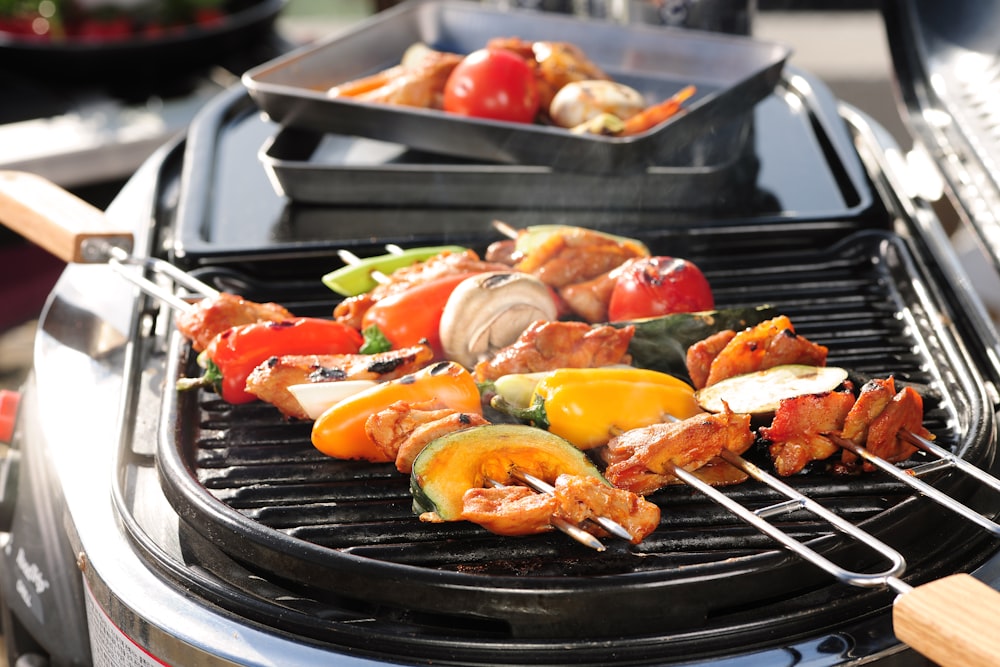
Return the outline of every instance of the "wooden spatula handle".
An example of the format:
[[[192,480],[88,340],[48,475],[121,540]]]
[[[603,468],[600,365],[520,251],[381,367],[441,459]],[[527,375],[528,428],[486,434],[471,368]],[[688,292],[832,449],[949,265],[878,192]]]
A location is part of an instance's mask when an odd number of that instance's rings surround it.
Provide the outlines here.
[[[132,232],[112,229],[102,211],[52,182],[38,175],[19,171],[0,170],[0,223],[66,262],[104,262],[108,256],[92,252],[88,247],[88,240],[101,239],[130,251],[132,246]]]
[[[1000,616],[1000,592],[966,574],[956,574],[919,586],[897,598],[892,612],[896,638],[943,667],[993,667],[1000,664],[1000,633],[996,627]]]

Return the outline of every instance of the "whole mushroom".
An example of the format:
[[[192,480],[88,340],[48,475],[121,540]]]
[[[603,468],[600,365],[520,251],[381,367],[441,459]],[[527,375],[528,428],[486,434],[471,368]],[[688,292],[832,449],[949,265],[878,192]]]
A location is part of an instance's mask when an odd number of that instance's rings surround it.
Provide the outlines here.
[[[549,287],[533,275],[515,271],[494,271],[475,275],[462,282],[454,289],[445,306],[440,324],[440,336],[443,350],[446,357],[468,368],[514,342],[531,323],[540,320],[554,320],[557,316],[557,307]]]

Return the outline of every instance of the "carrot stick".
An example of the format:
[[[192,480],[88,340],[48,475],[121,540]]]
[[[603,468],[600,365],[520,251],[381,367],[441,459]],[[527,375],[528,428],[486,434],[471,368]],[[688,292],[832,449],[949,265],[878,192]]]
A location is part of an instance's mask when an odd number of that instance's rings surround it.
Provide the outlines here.
[[[694,95],[696,91],[696,86],[688,85],[666,100],[648,107],[625,121],[623,130],[619,136],[627,136],[641,133],[665,121],[674,115],[680,110],[683,103]]]
[[[332,97],[354,97],[371,91],[380,88],[402,74],[404,70],[402,66],[396,66],[368,76],[346,82],[332,88],[328,91],[328,95]]]

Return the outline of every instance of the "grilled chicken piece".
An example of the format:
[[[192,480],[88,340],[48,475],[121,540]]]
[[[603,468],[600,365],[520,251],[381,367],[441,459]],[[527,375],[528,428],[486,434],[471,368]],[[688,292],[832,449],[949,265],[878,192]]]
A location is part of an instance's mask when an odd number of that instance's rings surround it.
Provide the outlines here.
[[[462,60],[463,55],[426,49],[415,62],[394,66],[370,76],[348,82],[331,88],[327,93],[329,97],[347,97],[360,101],[424,108],[441,109],[445,83],[457,64]]]
[[[559,295],[572,312],[586,321],[593,323],[604,322],[608,320],[608,307],[613,290],[621,273],[633,263],[633,259],[629,259],[613,269],[587,281],[565,286],[558,290]]]
[[[660,519],[660,510],[658,506],[629,491],[610,487],[597,478],[562,474],[556,478],[554,495],[559,504],[556,515],[576,525],[580,525],[600,536],[605,534],[603,530],[594,527],[586,520],[595,520],[601,517],[610,519],[623,526],[632,537],[632,544],[638,544],[658,527]]]
[[[491,39],[488,43],[488,48],[502,48],[515,52],[534,66],[542,113],[546,114],[556,93],[568,83],[575,81],[601,79],[608,80],[608,76],[603,70],[590,60],[580,48],[570,43],[545,41],[530,42],[515,37]]]
[[[445,252],[413,265],[398,269],[389,276],[390,280],[361,295],[347,298],[338,303],[333,312],[334,319],[350,326],[360,329],[364,315],[368,308],[381,298],[403,291],[416,285],[425,283],[454,274],[465,274],[472,275],[489,271],[510,271],[510,265],[482,260],[474,250],[467,250],[463,252]]]
[[[880,379],[870,380],[863,385],[855,402],[845,419],[840,435],[858,445],[864,445],[867,438],[871,422],[885,409],[896,393],[894,379],[890,377],[884,380]],[[855,457],[854,453],[845,450],[844,455]]]
[[[291,385],[348,380],[366,380],[385,381],[411,373],[430,363],[434,355],[433,350],[424,344],[375,354],[303,355],[288,355],[271,357],[256,368],[247,379],[246,391],[275,406],[285,417],[303,419],[309,418],[296,398],[287,390]]]
[[[491,532],[500,535],[516,536],[543,533],[552,530],[551,520],[557,509],[557,502],[554,496],[535,492],[527,487],[516,485],[493,488],[474,488],[467,490],[463,496],[463,509],[461,518],[481,526]]]
[[[514,269],[534,275],[547,284],[557,289],[593,279],[620,266],[627,260],[643,256],[644,250],[636,244],[624,243],[584,228],[572,227],[564,232],[553,234],[540,243],[527,254],[517,260]]]
[[[631,492],[607,486],[595,477],[564,475],[556,477],[553,495],[537,493],[526,487],[514,485],[497,488],[480,488],[470,489],[464,493],[462,518],[482,526],[491,532],[502,535],[528,535],[551,531],[553,517],[561,518],[599,536],[607,534],[601,528],[586,520],[604,516],[622,525],[632,537],[632,543],[638,544],[659,526],[660,508]]]
[[[819,366],[825,365],[828,349],[797,335],[787,316],[779,316],[734,334],[714,357],[711,353],[725,337],[718,334],[692,346],[697,349],[688,352],[688,371],[695,387],[699,389],[728,378],[787,364],[799,364]],[[705,378],[702,383],[697,383],[701,378]]]
[[[191,341],[193,349],[197,352],[202,352],[218,334],[233,327],[260,322],[290,320],[294,315],[282,306],[275,303],[256,303],[230,293],[221,293],[216,297],[209,297],[199,300],[191,311],[179,313],[175,319],[176,326],[180,333]]]
[[[899,437],[900,431],[905,430],[927,439],[933,439],[933,435],[923,425],[923,404],[921,396],[911,387],[904,387],[893,398],[882,412],[870,424],[865,447],[874,454],[890,462],[897,462],[906,460],[916,452],[917,448],[907,441]]]
[[[517,253],[516,242],[514,239],[505,239],[491,243],[484,252],[484,259],[488,261],[502,263],[510,267],[514,266],[519,256]]]
[[[801,472],[811,461],[828,459],[841,449],[823,434],[840,431],[855,402],[852,392],[834,392],[805,395],[781,401],[770,426],[760,428],[760,435],[771,442],[769,449],[776,471],[781,476],[789,476]]]
[[[397,401],[387,408],[372,415],[366,420],[365,428],[369,438],[389,457],[394,459],[398,470],[407,474],[411,472],[414,459],[432,440],[455,431],[489,423],[480,414],[455,411],[433,401],[410,404],[404,401]]]
[[[674,465],[690,472],[695,471],[716,459],[724,449],[741,455],[753,444],[755,437],[750,428],[750,416],[731,412],[727,407],[725,412],[699,415],[681,421],[655,424],[627,431],[609,440],[604,456],[609,465],[605,471],[606,479],[618,487],[644,496],[678,480],[672,471]]]
[[[921,396],[912,387],[905,387],[887,399],[886,392],[892,390],[891,377],[888,386],[871,391],[878,396],[870,402],[871,408],[863,412],[857,421],[868,420],[867,425],[860,429],[852,426],[852,432],[858,432],[851,440],[859,444],[863,444],[869,452],[890,462],[898,462],[906,460],[917,451],[917,447],[908,441],[900,437],[900,432],[906,430],[923,438],[933,440],[935,436],[923,426],[923,404]],[[857,469],[860,458],[852,452],[844,450],[842,456],[844,467],[840,472],[851,472]],[[865,462],[861,466],[862,471],[871,472],[875,470],[875,465]],[[842,437],[847,437],[848,426],[846,424]]]
[[[690,346],[686,353],[686,366],[694,387],[699,389],[706,386],[712,362],[736,335],[734,330],[722,330]]]
[[[564,321],[537,321],[529,326],[513,344],[502,349],[493,358],[476,364],[474,375],[478,381],[494,380],[506,374],[547,371],[562,368],[579,368],[596,367],[629,362],[628,347],[634,333],[634,327],[592,326],[582,322]]]

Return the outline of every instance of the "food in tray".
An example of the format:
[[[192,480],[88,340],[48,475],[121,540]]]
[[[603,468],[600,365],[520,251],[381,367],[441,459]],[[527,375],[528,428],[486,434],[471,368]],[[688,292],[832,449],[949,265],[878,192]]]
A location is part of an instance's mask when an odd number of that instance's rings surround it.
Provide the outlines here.
[[[504,535],[532,534],[556,528],[593,548],[604,548],[598,537],[612,535],[637,544],[658,526],[659,508],[643,497],[681,482],[681,469],[713,487],[743,483],[749,478],[743,454],[763,455],[778,475],[787,477],[821,465],[831,474],[851,475],[875,469],[852,449],[858,445],[890,462],[902,462],[918,451],[914,441],[934,439],[923,425],[923,399],[912,387],[897,388],[894,378],[871,379],[858,388],[847,369],[827,365],[828,349],[798,333],[790,318],[767,306],[716,310],[707,275],[688,260],[655,256],[638,240],[577,227],[548,224],[517,231],[495,223],[509,238],[491,245],[482,258],[470,249],[451,246],[403,251],[367,260],[344,256],[350,263],[329,286],[340,293],[355,292],[336,305],[332,319],[296,317],[277,304],[259,304],[224,294],[177,318],[177,327],[207,369],[202,377],[179,381],[178,388],[210,388],[231,404],[260,399],[271,403],[287,419],[312,420],[312,445],[332,458],[390,464],[411,477],[416,509],[426,522],[467,520]],[[617,309],[613,296],[621,285],[637,309]],[[574,289],[597,307],[573,306]]]
[[[697,90],[688,85],[666,100],[648,100],[638,91],[620,82],[615,82],[576,45],[564,42],[524,40],[512,37],[491,39],[484,47],[466,55],[439,51],[418,43],[408,48],[399,64],[371,75],[336,85],[326,92],[331,97],[438,110],[463,116],[518,123],[537,123],[565,128],[571,132],[619,136],[630,136],[643,133],[677,114]]]

